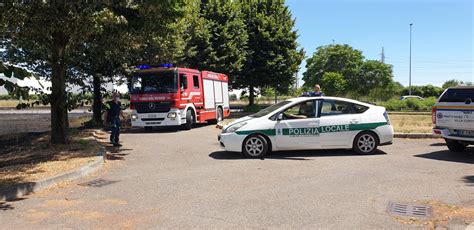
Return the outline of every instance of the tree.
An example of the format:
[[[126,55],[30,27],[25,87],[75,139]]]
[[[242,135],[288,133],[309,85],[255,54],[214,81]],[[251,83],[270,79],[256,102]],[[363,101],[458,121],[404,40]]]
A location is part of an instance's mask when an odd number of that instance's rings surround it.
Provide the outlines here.
[[[389,93],[393,93],[391,88],[393,80],[392,67],[389,65],[376,60],[368,60],[364,61],[360,68],[358,78],[353,82],[357,83],[351,86],[358,95],[368,95],[373,99],[385,97],[385,95]]]
[[[25,3],[9,3],[4,7],[8,8],[8,14],[4,14],[4,18],[7,23],[6,30],[6,34],[3,41],[6,45],[8,60],[14,63],[21,63],[23,67],[32,70],[37,74],[41,76],[47,77],[51,80],[52,84],[50,99],[51,105],[51,143],[67,143],[67,138],[68,116],[67,117],[66,84],[68,78],[66,74],[67,70],[67,64],[72,57],[69,54],[84,42],[84,38],[87,38],[93,30],[92,14],[99,5],[89,5],[77,0],[66,3],[61,1],[33,1]]]
[[[249,38],[245,54],[246,58],[241,74],[235,80],[234,85],[238,87],[249,89],[249,105],[254,105],[255,87],[274,87],[278,92],[282,93],[288,90],[295,80],[295,75],[304,56],[303,49],[298,50],[297,33],[294,29],[295,21],[292,17],[288,7],[285,6],[283,1],[261,1],[243,0],[241,3]]]
[[[306,60],[306,72],[302,74],[306,86],[313,86],[316,84],[321,83],[324,73],[329,72],[338,73],[342,75],[349,85],[353,86],[358,83],[359,69],[362,65],[364,61],[364,57],[361,51],[354,49],[348,45],[343,45],[338,44],[334,45],[330,45],[318,47],[314,55]]]
[[[93,91],[93,119],[97,124],[101,124],[102,120],[102,96],[106,89],[101,86],[105,82],[113,82],[113,76],[124,75],[124,69],[121,64],[130,63],[130,46],[131,40],[127,28],[127,19],[108,8],[105,8],[95,14],[93,19],[96,29],[84,42],[77,52],[84,55],[75,55],[76,57],[71,64],[73,66],[88,78],[86,83],[81,78],[75,83],[82,86],[85,92]],[[90,83],[90,77],[93,77]]]
[[[205,1],[200,4],[194,3],[190,16],[187,20],[191,20],[187,29],[186,38],[187,43],[185,54],[185,61],[188,66],[199,69],[204,69],[227,74],[231,78],[231,83],[240,72],[242,68],[245,58],[244,54],[248,38],[240,3],[236,1]]]
[[[99,88],[104,79],[110,78],[119,68],[130,66],[132,62],[163,60],[174,55],[172,47],[175,41],[168,36],[176,21],[177,13],[181,8],[177,6],[181,1],[157,0],[147,3],[140,1],[116,1],[105,3],[90,3],[77,0],[67,2],[55,1],[28,1],[24,3],[8,3],[2,10],[2,23],[6,36],[2,37],[2,46],[6,48],[6,52],[2,55],[2,59],[11,63],[17,63],[52,82],[52,92],[50,96],[51,112],[52,143],[66,143],[68,122],[67,113],[68,105],[74,102],[66,91],[66,84],[83,84],[84,77],[95,76],[95,89]],[[122,24],[113,20],[126,20],[128,25],[127,32],[119,34],[114,30],[110,31],[109,24]],[[120,55],[124,52],[118,52],[118,48],[123,47],[121,39],[127,41],[131,48],[125,61]],[[113,41],[100,37],[103,35],[109,38],[116,37]],[[167,43],[161,42],[164,40],[172,41]]]
[[[347,83],[343,76],[339,73],[330,72],[326,72],[323,76],[321,82],[324,87],[322,90],[326,95],[335,96],[339,96],[344,95],[346,89]]]
[[[455,79],[450,79],[452,80],[449,80],[443,83],[442,87],[443,89],[447,89],[447,88],[456,86],[462,83],[460,81]]]

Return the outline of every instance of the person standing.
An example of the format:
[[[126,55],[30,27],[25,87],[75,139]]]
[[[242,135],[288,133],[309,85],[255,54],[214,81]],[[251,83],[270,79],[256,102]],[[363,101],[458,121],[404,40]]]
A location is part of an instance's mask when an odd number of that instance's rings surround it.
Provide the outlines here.
[[[314,91],[312,92],[306,92],[301,95],[302,96],[310,97],[321,96],[325,96],[325,95],[321,90],[321,88],[319,84],[316,84],[314,87]]]
[[[121,146],[120,142],[119,144],[119,139],[121,123],[120,117],[122,117],[125,121],[125,118],[123,114],[121,106],[120,97],[118,93],[113,93],[113,99],[110,101],[106,102],[105,106],[104,121],[104,126],[109,126],[110,130],[111,130],[110,141],[114,146]]]

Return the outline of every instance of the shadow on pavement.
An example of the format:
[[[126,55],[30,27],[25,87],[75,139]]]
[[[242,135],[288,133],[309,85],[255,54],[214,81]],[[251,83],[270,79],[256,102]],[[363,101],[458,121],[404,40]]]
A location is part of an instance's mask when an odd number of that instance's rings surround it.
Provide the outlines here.
[[[472,176],[467,176],[463,177],[463,181],[469,186],[474,186],[474,175],[470,175]]]
[[[106,160],[123,160],[126,158],[124,157],[130,154],[128,153],[121,153],[125,151],[130,151],[133,149],[127,149],[118,147],[108,146],[106,148],[105,146],[106,152]]]
[[[442,142],[438,143],[433,143],[429,145],[431,146],[446,146],[446,143],[440,143]]]
[[[6,203],[2,202],[0,202],[0,209],[1,211],[5,211],[14,209],[12,206]]]
[[[448,150],[437,151],[429,153],[415,155],[415,157],[425,158],[427,159],[438,160],[454,162],[463,163],[474,164],[474,152],[472,148],[464,152],[452,152]]]
[[[154,126],[152,130],[146,130],[143,128],[137,127],[133,127],[123,128],[120,133],[129,134],[143,134],[164,133],[171,133],[184,132],[191,131],[194,129],[198,129],[207,127],[211,126],[215,126],[215,124],[205,123],[201,123],[203,124],[194,124],[192,129],[190,130],[183,130],[180,126],[162,127],[155,127]]]
[[[385,151],[377,150],[374,154],[368,155],[361,155],[354,152],[350,150],[302,150],[298,151],[283,151],[273,152],[267,155],[260,160],[269,159],[292,160],[314,160],[309,158],[318,157],[345,157],[349,156],[364,157],[368,157],[376,155],[386,155]],[[244,157],[241,153],[235,152],[217,151],[210,154],[209,153],[209,157],[218,160],[245,160],[251,158]]]

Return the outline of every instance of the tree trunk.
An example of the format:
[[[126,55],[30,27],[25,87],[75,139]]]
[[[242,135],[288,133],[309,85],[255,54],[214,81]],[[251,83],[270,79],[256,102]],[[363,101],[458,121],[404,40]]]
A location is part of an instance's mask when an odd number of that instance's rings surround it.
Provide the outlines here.
[[[254,93],[254,89],[253,85],[250,85],[249,88],[249,106],[255,105],[254,104],[254,97],[255,97]]]
[[[67,133],[68,121],[66,101],[65,83],[66,71],[66,67],[64,62],[65,50],[67,42],[66,36],[61,32],[53,32],[52,59],[52,73],[51,80],[52,84],[51,103],[51,143],[56,144],[67,144]]]
[[[101,81],[100,76],[94,75],[93,78],[93,90],[94,94],[93,109],[93,118],[97,125],[98,124],[102,124],[102,100],[101,85]]]

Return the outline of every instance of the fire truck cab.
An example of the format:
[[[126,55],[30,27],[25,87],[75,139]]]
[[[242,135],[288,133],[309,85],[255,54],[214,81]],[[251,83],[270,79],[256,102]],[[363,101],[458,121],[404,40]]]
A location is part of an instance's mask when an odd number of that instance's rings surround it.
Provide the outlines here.
[[[131,121],[133,127],[145,127],[145,129],[150,129],[157,126],[181,126],[188,130],[192,128],[193,123],[214,122],[219,122],[230,115],[228,85],[228,77],[224,74],[185,68],[179,68],[168,65],[153,66],[141,65],[130,80],[130,103],[132,112]]]

